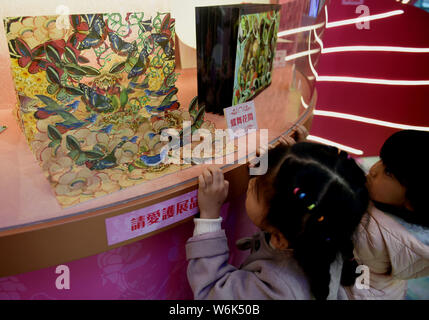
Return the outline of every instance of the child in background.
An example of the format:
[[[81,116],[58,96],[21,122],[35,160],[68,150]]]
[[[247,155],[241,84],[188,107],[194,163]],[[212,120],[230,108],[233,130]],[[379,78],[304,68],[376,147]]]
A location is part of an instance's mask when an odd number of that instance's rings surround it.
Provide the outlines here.
[[[365,184],[366,180],[363,172],[347,154],[335,148],[313,143],[303,142],[288,146],[283,143],[268,151],[268,171],[265,175],[253,177],[249,180],[246,202],[246,211],[252,222],[262,230],[250,240],[238,243],[242,249],[251,249],[251,253],[239,269],[227,263],[229,256],[226,234],[221,227],[220,209],[228,193],[228,182],[224,180],[222,171],[214,167],[207,168],[199,178],[198,200],[201,218],[196,218],[194,234],[186,243],[186,251],[189,262],[187,275],[196,299],[346,299],[346,294],[341,285],[353,285],[356,276],[353,260],[353,244],[351,238],[368,205],[368,194]]]
[[[369,289],[358,289],[356,286],[345,288],[350,299],[404,299],[406,292],[408,279],[429,276],[429,214],[428,210],[429,186],[429,132],[409,130],[397,132],[387,139],[380,150],[380,160],[372,166],[367,177],[367,187],[372,201],[357,230],[354,237],[355,257],[358,263],[370,268]]]

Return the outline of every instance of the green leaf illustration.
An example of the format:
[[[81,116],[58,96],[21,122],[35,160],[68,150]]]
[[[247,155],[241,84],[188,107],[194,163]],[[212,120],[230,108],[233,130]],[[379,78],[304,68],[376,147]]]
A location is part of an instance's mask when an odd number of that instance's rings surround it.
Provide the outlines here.
[[[123,62],[114,64],[112,68],[110,69],[109,73],[114,74],[121,72],[125,68],[126,62],[126,61]]]
[[[198,102],[198,96],[195,96],[191,101],[189,105],[189,110],[188,110],[190,114],[195,114],[197,112]]]
[[[81,76],[85,76],[86,74],[86,72],[83,68],[73,64],[69,64],[65,65],[65,70],[66,68],[67,72],[73,75]]]
[[[78,64],[78,60],[74,51],[68,47],[66,45],[65,49],[64,54],[67,60],[71,63]]]
[[[192,132],[196,129],[200,128],[204,121],[205,109],[205,105],[204,105],[200,107],[196,116],[194,119],[194,123],[192,125]]]
[[[54,95],[58,92],[59,88],[59,85],[55,83],[56,84],[50,84],[47,88],[47,92],[52,95]]]
[[[123,107],[127,104],[128,100],[128,90],[124,88],[121,92],[120,95],[120,103],[121,107]]]
[[[18,52],[22,52],[24,54],[21,56],[31,56],[30,50],[29,52],[26,45],[24,41],[18,38],[16,39],[15,40],[15,45]]]
[[[67,89],[62,88],[61,89],[58,93],[56,97],[59,101],[63,101],[67,99],[69,96],[69,95],[66,90]]]
[[[73,95],[79,96],[84,94],[82,90],[81,89],[76,87],[67,86],[63,88],[65,89],[65,90],[68,94]]]
[[[72,151],[68,153],[68,156],[74,161],[78,158],[80,153],[79,150],[72,150]]]
[[[51,66],[48,66],[46,71],[48,78],[52,83],[61,84],[60,76],[56,69]]]
[[[47,45],[46,48],[46,54],[50,61],[57,64],[61,63],[61,57],[59,53],[56,48],[51,45]]]
[[[81,70],[82,69],[85,72],[87,76],[97,76],[101,74],[100,71],[93,67],[89,66],[79,66]]]
[[[92,150],[94,151],[89,151],[85,152],[85,155],[90,159],[100,159],[104,157],[104,153],[101,152],[96,150]]]
[[[80,148],[80,144],[78,140],[74,137],[71,135],[67,135],[66,140],[66,145],[67,149],[71,150],[72,151],[76,150],[78,151],[82,150]]]
[[[90,62],[88,58],[87,60],[87,58],[83,56],[79,56],[78,58],[78,62],[83,63],[88,63]]]
[[[61,134],[53,125],[49,124],[47,127],[47,131],[49,139],[53,141],[57,140],[61,140],[62,139],[62,135]]]

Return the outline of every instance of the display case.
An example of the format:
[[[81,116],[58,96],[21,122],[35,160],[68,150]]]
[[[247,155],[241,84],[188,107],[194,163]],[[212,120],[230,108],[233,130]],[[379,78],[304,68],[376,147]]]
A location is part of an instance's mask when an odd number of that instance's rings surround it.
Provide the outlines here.
[[[0,277],[10,276],[54,266],[92,256],[131,244],[156,234],[168,234],[176,232],[177,226],[192,219],[198,209],[191,202],[195,203],[199,175],[206,164],[188,163],[175,169],[162,171],[137,184],[63,207],[56,199],[55,192],[30,148],[13,111],[18,103],[12,78],[7,42],[3,37],[0,55],[0,83],[2,87],[3,98],[0,104],[0,124],[8,128],[0,134],[0,188],[1,192],[0,225]],[[227,161],[226,155],[217,159],[217,165],[223,170],[226,179],[230,181],[230,190],[227,201],[232,203],[246,191],[248,179],[247,162],[254,157],[262,129],[268,129],[267,141],[273,143],[282,135],[291,135],[295,124],[303,124],[310,128],[313,108],[317,98],[309,64],[309,58],[316,64],[316,55],[273,62],[271,85],[253,98],[259,131],[234,139],[233,161]],[[186,110],[195,97],[199,95],[197,67],[184,68],[182,62],[190,55],[190,59],[196,58],[196,46],[184,52],[179,45],[186,36],[177,31],[174,41],[176,46],[177,100],[180,104],[180,110]],[[309,31],[300,31],[304,16],[306,25],[315,25],[325,20],[323,16],[309,17],[309,0],[301,9],[291,15],[301,17],[285,27],[293,32],[282,38],[300,41],[297,48],[304,44],[314,46],[313,40],[309,42]],[[179,27],[195,9],[195,4],[181,8],[167,1],[162,7],[153,11],[171,12],[179,31],[187,28]],[[206,112],[203,118],[217,129],[228,129],[223,115]],[[38,15],[36,7],[23,14],[16,8],[11,8],[7,16]],[[114,2],[106,1],[96,12],[115,12]],[[82,14],[95,10],[78,6],[70,9],[73,13]],[[140,8],[125,8],[129,12],[143,12],[148,10],[142,3]],[[188,206],[178,213],[178,202],[187,200]],[[49,2],[48,8],[42,14],[55,13],[55,6]],[[168,220],[167,208],[172,205],[177,209]],[[149,213],[159,212],[153,219],[149,219]],[[120,238],[121,228],[127,231]],[[297,60],[301,60],[301,67],[297,67]],[[192,23],[195,30],[195,19]]]

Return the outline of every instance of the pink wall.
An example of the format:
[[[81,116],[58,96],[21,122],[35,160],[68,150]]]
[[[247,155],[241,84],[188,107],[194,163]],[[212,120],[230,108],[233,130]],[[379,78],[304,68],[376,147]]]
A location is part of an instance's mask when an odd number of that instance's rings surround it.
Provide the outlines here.
[[[187,281],[186,275],[185,242],[192,235],[194,222],[190,221],[164,232],[146,239],[103,253],[64,264],[70,269],[70,289],[57,290],[55,283],[57,278],[61,275],[55,273],[56,266],[23,274],[0,278],[0,300],[11,299],[15,300],[68,299],[165,299],[172,300],[193,299],[192,293]],[[244,195],[231,202],[228,209],[222,215],[224,219],[223,225],[227,233],[231,252],[230,261],[238,267],[248,253],[235,250],[234,242],[238,239],[252,234],[256,230],[247,217],[244,207]]]
[[[317,109],[347,113],[392,122],[417,126],[429,126],[429,86],[400,86],[331,82],[317,82],[318,95]],[[323,40],[325,47],[361,45],[395,46],[429,48],[429,13],[409,5],[404,5],[393,0],[363,0],[363,4],[369,7],[371,15],[399,9],[404,10],[404,14],[370,22],[370,29],[358,30],[354,24],[326,29]],[[347,76],[399,80],[429,80],[429,53],[364,52],[344,52],[336,53],[322,54],[317,69],[319,76]],[[379,149],[385,139],[397,130],[390,128],[361,123],[354,121],[315,116],[313,122],[311,134],[365,151],[364,156],[378,155]],[[359,13],[355,13],[356,5],[344,5],[342,0],[331,0],[328,10],[328,22],[360,17]]]

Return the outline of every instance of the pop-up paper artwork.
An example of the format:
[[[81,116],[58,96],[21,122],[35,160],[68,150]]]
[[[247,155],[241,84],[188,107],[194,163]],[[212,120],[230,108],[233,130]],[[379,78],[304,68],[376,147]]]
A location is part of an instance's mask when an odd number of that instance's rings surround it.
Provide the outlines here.
[[[160,141],[160,131],[165,128],[181,128],[184,120],[194,121],[194,125],[212,127],[202,122],[204,110],[193,103],[190,112],[179,110],[176,82],[174,41],[175,37],[174,22],[169,13],[160,13],[148,16],[143,13],[129,13],[125,14],[99,14],[72,15],[66,18],[59,16],[18,17],[5,19],[5,24],[18,103],[16,113],[18,120],[30,146],[54,190],[59,203],[65,207],[119,190],[180,169],[177,165],[164,164],[166,142]]]
[[[206,105],[206,111],[223,114],[223,109],[250,100],[271,83],[271,75],[275,53],[280,17],[280,5],[250,4],[237,5],[196,7],[196,17],[198,84],[198,98],[200,103]]]

